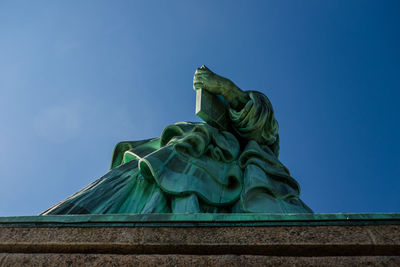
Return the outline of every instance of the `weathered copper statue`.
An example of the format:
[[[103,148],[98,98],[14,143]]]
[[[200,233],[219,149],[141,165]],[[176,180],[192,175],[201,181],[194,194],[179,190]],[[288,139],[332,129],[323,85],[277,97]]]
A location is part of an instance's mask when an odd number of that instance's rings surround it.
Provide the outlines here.
[[[198,110],[206,122],[196,123],[184,122],[167,126],[159,138],[129,142],[121,142],[115,147],[110,171],[105,175],[91,184],[43,213],[43,215],[56,214],[181,213],[242,213],[246,212],[269,213],[306,213],[313,212],[299,198],[300,189],[298,183],[291,177],[287,168],[278,160],[279,150],[278,124],[275,118],[271,103],[264,94],[254,91],[242,91],[233,82],[214,73],[204,66],[195,71],[193,87],[209,99],[197,101],[216,101],[220,104],[219,109],[216,105],[208,110]],[[201,109],[201,103],[196,104]]]

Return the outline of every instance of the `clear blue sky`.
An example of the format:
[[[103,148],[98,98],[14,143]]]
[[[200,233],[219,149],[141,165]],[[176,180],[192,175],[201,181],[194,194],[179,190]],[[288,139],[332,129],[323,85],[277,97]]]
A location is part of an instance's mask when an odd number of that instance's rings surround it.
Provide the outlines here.
[[[280,125],[281,159],[301,185],[303,200],[316,212],[326,213],[347,212],[400,212],[400,107],[400,1],[94,1],[10,1],[0,1],[0,216],[35,215],[62,200],[107,172],[114,144],[123,140],[137,140],[159,136],[165,126],[178,121],[200,121],[195,115],[195,94],[192,88],[192,77],[196,67],[205,64],[214,71],[233,80],[241,89],[262,91],[270,97]]]

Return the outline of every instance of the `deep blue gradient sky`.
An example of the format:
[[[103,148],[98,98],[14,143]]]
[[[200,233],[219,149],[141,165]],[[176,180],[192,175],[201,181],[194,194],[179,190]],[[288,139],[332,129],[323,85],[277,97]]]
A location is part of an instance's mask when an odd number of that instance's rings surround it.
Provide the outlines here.
[[[108,170],[114,145],[121,140],[137,140],[159,136],[165,126],[180,121],[200,121],[195,115],[195,93],[192,88],[192,78],[196,67],[205,64],[214,71],[233,80],[241,89],[261,91],[268,95],[275,109],[280,126],[281,159],[301,185],[303,200],[317,213],[353,212],[400,212],[400,106],[400,1],[131,1],[0,1],[0,216],[38,214],[105,174]]]

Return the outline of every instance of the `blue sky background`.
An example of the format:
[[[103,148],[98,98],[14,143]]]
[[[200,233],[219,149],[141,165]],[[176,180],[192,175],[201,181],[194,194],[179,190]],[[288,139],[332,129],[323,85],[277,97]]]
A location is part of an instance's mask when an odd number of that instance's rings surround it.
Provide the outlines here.
[[[196,67],[205,64],[214,71],[233,80],[241,89],[262,91],[272,100],[280,126],[281,159],[301,185],[303,200],[316,212],[325,213],[348,212],[400,212],[400,127],[399,123],[400,79],[400,1],[131,1],[10,1],[0,1],[0,216],[38,214],[105,174],[108,170],[114,145],[121,140],[137,140],[159,136],[165,126],[180,121],[200,121],[195,115],[195,93],[192,88],[192,78]]]

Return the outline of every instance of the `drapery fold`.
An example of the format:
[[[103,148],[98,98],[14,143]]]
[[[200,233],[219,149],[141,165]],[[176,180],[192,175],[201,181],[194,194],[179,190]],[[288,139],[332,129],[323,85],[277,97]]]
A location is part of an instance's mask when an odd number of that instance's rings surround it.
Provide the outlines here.
[[[267,97],[259,92],[249,92],[250,99],[243,109],[238,111],[230,109],[233,132],[219,130],[205,123],[182,122],[166,127],[159,138],[133,142],[120,142],[114,150],[110,171],[105,175],[80,191],[41,214],[76,214],[89,213],[93,214],[120,213],[235,212],[294,213],[313,212],[299,199],[300,189],[298,183],[291,177],[288,169],[278,160],[279,144],[278,125],[273,115],[272,107]]]

